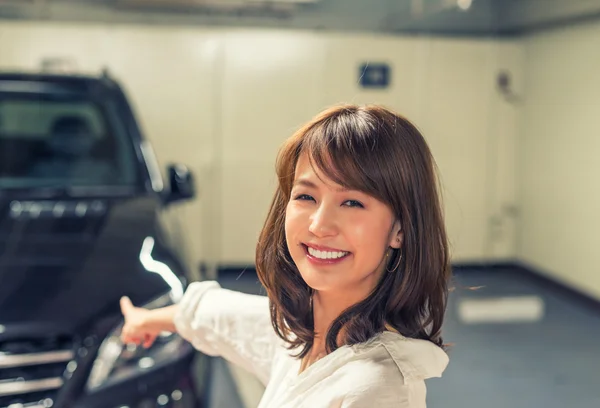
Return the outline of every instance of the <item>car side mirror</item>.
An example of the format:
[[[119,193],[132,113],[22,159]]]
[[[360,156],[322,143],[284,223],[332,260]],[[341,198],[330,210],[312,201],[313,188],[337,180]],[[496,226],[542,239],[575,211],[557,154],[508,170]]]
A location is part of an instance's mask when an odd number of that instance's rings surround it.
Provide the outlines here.
[[[170,187],[170,191],[167,197],[167,203],[171,203],[177,201],[185,200],[194,198],[196,194],[194,184],[193,175],[186,166],[178,164],[169,166],[168,172]]]

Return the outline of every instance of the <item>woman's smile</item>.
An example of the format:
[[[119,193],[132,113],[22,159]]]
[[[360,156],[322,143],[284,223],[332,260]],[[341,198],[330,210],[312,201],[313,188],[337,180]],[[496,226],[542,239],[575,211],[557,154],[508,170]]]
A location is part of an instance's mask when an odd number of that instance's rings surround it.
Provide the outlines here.
[[[313,244],[308,244],[302,243],[301,246],[305,249],[305,253],[308,259],[312,264],[319,265],[331,265],[338,264],[342,262],[348,258],[352,254],[350,252],[332,248],[322,246]]]

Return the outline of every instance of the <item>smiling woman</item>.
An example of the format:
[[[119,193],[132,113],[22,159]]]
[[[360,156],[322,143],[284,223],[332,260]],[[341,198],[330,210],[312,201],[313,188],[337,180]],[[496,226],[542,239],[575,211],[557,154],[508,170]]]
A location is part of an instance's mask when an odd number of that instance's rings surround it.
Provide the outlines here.
[[[340,106],[325,111],[293,135],[282,147],[277,162],[279,184],[257,246],[256,259],[258,276],[267,291],[267,297],[248,295],[223,289],[215,282],[202,282],[191,284],[179,304],[163,310],[149,311],[127,306],[123,311],[125,317],[124,340],[151,344],[153,335],[174,326],[179,333],[204,353],[221,356],[255,374],[267,386],[259,408],[304,407],[356,408],[377,407],[425,407],[425,379],[441,376],[448,362],[442,343],[441,330],[446,304],[450,262],[433,158],[423,137],[408,120],[382,107]]]
[[[327,110],[293,135],[282,148],[277,163],[279,187],[257,249],[257,269],[273,303],[272,310],[276,331],[294,345],[303,347],[302,358],[312,349],[314,340],[327,335],[326,344],[330,352],[340,345],[364,342],[387,327],[407,336],[429,340],[441,347],[440,331],[446,302],[449,259],[446,235],[438,192],[435,164],[424,138],[408,120],[381,107],[342,106]],[[315,327],[311,305],[329,300],[334,304],[336,318],[325,327]],[[319,254],[310,254],[311,249],[348,253],[333,264],[319,259]],[[272,232],[285,230],[285,240]],[[287,338],[291,331],[296,336],[294,340]],[[297,280],[298,271],[303,279]],[[338,338],[343,327],[343,337]],[[285,222],[280,216],[285,213]]]

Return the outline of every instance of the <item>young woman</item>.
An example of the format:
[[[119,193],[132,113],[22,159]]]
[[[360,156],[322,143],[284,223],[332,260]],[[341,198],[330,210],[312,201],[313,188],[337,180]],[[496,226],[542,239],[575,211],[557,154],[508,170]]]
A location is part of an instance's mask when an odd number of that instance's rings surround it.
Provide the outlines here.
[[[214,281],[191,283],[179,305],[157,310],[135,308],[126,297],[121,301],[124,316],[123,341],[150,346],[160,331],[176,331],[204,353],[221,356],[255,374],[267,386],[259,407],[421,408],[426,406],[425,379],[441,376],[448,362],[441,337],[450,273],[448,245],[438,191],[435,165],[425,139],[408,120],[382,107],[374,106],[341,106],[326,110],[295,133],[282,147],[276,165],[279,184],[257,246],[256,265],[259,279],[266,289],[268,297],[244,294],[220,288]]]

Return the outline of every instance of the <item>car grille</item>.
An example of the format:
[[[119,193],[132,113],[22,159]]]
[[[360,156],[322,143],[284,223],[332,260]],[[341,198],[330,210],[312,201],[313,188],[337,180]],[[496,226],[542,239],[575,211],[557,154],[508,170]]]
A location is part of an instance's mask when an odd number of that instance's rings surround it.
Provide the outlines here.
[[[73,342],[66,338],[55,338],[51,339],[27,339],[4,341],[0,341],[0,408],[46,408],[54,406],[54,401],[59,388],[63,385],[65,379],[74,368]]]

